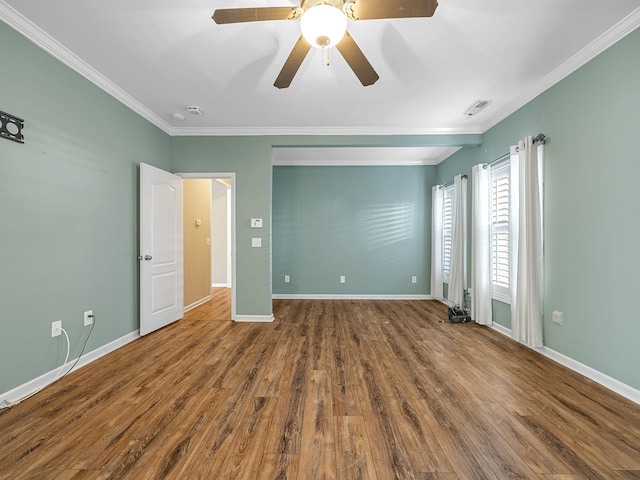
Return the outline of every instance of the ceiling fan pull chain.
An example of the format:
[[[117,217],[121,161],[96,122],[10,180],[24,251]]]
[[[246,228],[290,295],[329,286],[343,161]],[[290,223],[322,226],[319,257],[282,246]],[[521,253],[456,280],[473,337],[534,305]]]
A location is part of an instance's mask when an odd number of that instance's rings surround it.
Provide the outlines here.
[[[329,51],[329,49],[325,47],[322,47],[322,58],[323,64],[324,62],[326,66],[330,66]]]

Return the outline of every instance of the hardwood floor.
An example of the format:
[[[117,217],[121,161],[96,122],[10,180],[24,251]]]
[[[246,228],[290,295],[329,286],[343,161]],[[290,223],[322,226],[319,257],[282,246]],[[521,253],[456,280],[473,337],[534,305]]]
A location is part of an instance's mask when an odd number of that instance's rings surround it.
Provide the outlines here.
[[[409,479],[424,480],[509,479],[514,478],[544,480],[597,479],[627,480],[640,478],[640,407],[484,326],[445,323],[445,306],[433,301],[274,301],[275,323],[261,324],[204,321],[208,315],[196,312],[179,322],[132,343],[78,371],[12,409],[0,411],[0,479],[300,479]]]
[[[231,288],[212,288],[211,295],[211,300],[196,308],[189,311],[185,314],[184,319],[202,320],[231,321]]]

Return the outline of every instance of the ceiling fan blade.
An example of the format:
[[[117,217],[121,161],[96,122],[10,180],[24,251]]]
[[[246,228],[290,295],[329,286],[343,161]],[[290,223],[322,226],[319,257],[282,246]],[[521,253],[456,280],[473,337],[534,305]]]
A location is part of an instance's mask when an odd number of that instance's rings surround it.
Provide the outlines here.
[[[364,87],[373,84],[380,78],[361,50],[351,35],[346,31],[344,38],[335,46],[349,65]]]
[[[311,47],[311,45],[301,36],[299,37],[290,54],[282,68],[274,84],[274,86],[280,89],[289,87],[294,77]]]
[[[290,20],[299,17],[299,7],[258,7],[256,8],[239,8],[219,9],[215,10],[212,16],[213,20],[218,24],[236,23],[262,21],[277,20]]]
[[[434,13],[438,5],[438,0],[399,0],[395,1],[383,0],[355,0],[352,9],[352,15],[354,19],[361,20],[374,19],[397,18],[427,17],[431,17]]]

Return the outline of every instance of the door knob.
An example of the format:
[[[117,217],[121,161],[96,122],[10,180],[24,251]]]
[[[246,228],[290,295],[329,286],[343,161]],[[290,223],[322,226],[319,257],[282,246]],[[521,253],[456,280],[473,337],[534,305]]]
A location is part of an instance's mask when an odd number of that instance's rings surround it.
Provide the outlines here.
[[[152,260],[152,256],[150,255],[145,255],[144,258],[141,254],[138,258],[140,261],[144,260],[148,261]]]

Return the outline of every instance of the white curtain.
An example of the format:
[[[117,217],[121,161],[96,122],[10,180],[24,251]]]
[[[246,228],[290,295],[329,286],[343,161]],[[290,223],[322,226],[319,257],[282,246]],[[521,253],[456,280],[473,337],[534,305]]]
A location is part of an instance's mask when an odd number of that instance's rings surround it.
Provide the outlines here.
[[[486,165],[475,165],[472,170],[472,206],[471,259],[471,318],[479,324],[486,325],[492,325],[492,277],[491,254],[491,174]]]
[[[432,223],[431,242],[432,246],[431,253],[431,297],[435,299],[443,298],[442,254],[443,217],[444,187],[437,185],[432,188]]]
[[[517,183],[512,176],[512,185],[518,185],[517,205],[512,204],[512,208],[517,208],[518,217],[513,228],[515,250],[511,252],[516,265],[515,272],[512,276],[512,335],[514,339],[532,347],[543,347],[543,341],[543,220],[542,215],[543,187],[543,165],[544,147],[535,145],[533,138],[530,136],[518,143],[517,153],[512,150],[512,162],[518,161]]]
[[[448,299],[455,305],[464,305],[464,292],[466,288],[466,246],[467,224],[467,181],[466,176],[457,175],[454,179],[452,237],[452,252],[450,277],[448,295]]]

